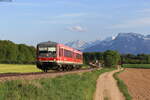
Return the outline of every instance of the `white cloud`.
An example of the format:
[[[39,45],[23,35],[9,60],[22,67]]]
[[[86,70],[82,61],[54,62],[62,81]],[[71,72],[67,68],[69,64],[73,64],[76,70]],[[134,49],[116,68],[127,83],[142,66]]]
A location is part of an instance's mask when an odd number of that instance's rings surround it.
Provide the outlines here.
[[[150,25],[150,17],[145,17],[147,18],[142,18],[131,20],[129,20],[125,22],[111,26],[111,27],[108,28],[110,29],[115,29],[128,28],[134,28],[145,27]]]
[[[86,32],[86,29],[80,26],[75,26],[67,28],[71,31],[78,32]]]

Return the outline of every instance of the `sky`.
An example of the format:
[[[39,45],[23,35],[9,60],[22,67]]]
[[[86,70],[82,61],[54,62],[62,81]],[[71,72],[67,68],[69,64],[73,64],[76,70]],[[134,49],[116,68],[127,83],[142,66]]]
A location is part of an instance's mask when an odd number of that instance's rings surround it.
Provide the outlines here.
[[[150,34],[150,0],[12,0],[12,2],[0,2],[0,40],[10,40],[16,43],[23,43],[31,45],[35,45],[40,42],[47,41],[53,41],[63,43],[76,40],[91,41],[99,39],[104,39],[111,36],[115,36],[119,33],[130,32],[140,33],[144,35]]]

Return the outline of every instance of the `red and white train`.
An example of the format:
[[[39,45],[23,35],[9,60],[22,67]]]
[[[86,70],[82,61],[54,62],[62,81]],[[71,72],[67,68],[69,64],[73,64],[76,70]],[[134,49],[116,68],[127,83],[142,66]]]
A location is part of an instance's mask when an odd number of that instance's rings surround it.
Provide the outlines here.
[[[54,42],[49,41],[47,42],[43,42],[38,44],[37,47],[37,67],[45,72],[47,72],[47,70],[62,70],[60,71],[66,70],[70,70],[74,68],[80,68],[83,63],[83,53],[80,51],[70,47],[66,46],[65,45]]]

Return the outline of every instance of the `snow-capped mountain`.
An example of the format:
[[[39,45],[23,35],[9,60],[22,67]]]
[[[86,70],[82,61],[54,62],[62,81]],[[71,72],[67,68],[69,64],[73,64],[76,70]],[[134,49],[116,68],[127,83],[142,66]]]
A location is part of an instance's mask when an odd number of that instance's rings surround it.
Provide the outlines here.
[[[107,39],[102,41],[98,44],[87,48],[83,50],[86,52],[100,52],[108,50],[116,50],[120,52],[121,53],[131,53],[135,54],[142,53],[148,53],[146,54],[150,53],[150,35],[145,36],[140,34],[134,33],[120,33],[115,37],[114,37],[111,39]]]
[[[97,40],[89,42],[81,41],[82,40],[79,40],[75,41],[67,42],[65,45],[75,48],[82,51],[83,50],[86,48],[88,48],[95,45],[99,44],[101,41],[102,40]]]
[[[86,49],[82,47],[88,44],[84,41],[78,40],[77,41],[73,41],[65,43],[65,45],[69,46],[73,48],[75,48],[79,50],[81,50]]]

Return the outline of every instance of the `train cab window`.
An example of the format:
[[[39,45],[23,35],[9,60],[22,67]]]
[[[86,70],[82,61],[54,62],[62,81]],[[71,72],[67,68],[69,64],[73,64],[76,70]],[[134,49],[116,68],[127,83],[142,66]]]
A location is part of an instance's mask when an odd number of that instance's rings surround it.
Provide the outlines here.
[[[44,57],[56,57],[56,47],[39,47],[39,51],[38,49],[39,53],[39,56]]]

